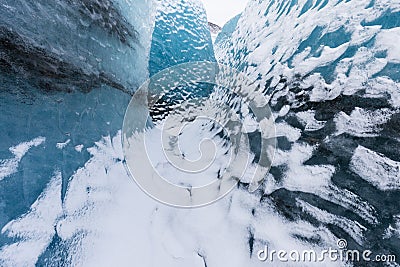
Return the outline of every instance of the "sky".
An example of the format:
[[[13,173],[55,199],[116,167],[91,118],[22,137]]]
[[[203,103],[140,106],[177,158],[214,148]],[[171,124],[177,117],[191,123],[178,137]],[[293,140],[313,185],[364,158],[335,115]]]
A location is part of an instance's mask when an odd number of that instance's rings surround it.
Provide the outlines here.
[[[244,10],[248,0],[201,0],[205,6],[208,18],[209,21],[218,25],[221,27],[233,17],[240,13]]]

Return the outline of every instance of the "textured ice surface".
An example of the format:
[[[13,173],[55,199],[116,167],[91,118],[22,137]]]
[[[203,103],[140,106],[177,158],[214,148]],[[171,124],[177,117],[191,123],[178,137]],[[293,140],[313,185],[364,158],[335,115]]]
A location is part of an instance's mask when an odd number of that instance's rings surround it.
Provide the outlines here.
[[[151,76],[164,69],[180,63],[195,61],[215,61],[213,47],[206,14],[203,6],[199,0],[168,0],[164,1],[159,1],[157,17],[151,46],[149,68]]]
[[[148,53],[142,53],[150,47],[149,36],[153,27],[152,9],[154,9],[152,1],[113,1],[109,0],[99,1],[94,0],[80,1],[73,0],[61,1],[39,1],[29,2],[21,0],[2,1],[0,8],[1,12],[0,25],[1,50],[8,54],[2,57],[1,68],[8,72],[11,71],[47,91],[65,90],[66,91],[76,90],[88,91],[103,83],[113,86],[121,90],[132,90],[141,83],[137,77],[146,77],[147,70]]]
[[[398,214],[399,189],[398,182],[400,177],[398,164],[400,157],[398,150],[400,138],[399,117],[399,64],[400,54],[394,40],[398,39],[400,3],[396,1],[254,1],[250,2],[240,16],[234,19],[225,26],[215,44],[215,53],[218,61],[235,67],[245,72],[250,78],[269,98],[275,114],[278,139],[278,149],[275,156],[274,165],[265,183],[264,194],[260,202],[271,198],[282,216],[298,223],[305,221],[327,228],[329,232],[339,238],[347,238],[350,247],[379,247],[375,253],[400,253],[398,236],[394,235],[383,241],[381,229],[389,227]],[[314,240],[305,237],[307,243],[321,245],[322,236]],[[298,236],[293,237],[288,243],[299,242]]]
[[[216,41],[215,54],[219,61],[245,72],[269,99],[275,115],[278,135],[278,148],[273,166],[262,188],[253,194],[248,193],[246,183],[241,183],[230,195],[211,206],[193,210],[174,209],[155,202],[141,191],[129,177],[124,166],[120,135],[123,114],[132,91],[152,73],[181,62],[215,59],[204,11],[198,1],[67,1],[6,1],[0,4],[0,115],[2,129],[0,143],[0,266],[266,266],[256,258],[257,251],[267,245],[272,249],[317,249],[336,248],[337,238],[347,238],[350,248],[373,249],[375,253],[399,253],[399,168],[400,116],[399,51],[398,46],[400,5],[398,1],[331,0],[265,1],[251,0],[245,11],[225,26]],[[342,262],[331,262],[324,266],[344,266]],[[275,266],[289,266],[277,261]]]
[[[92,157],[87,148],[93,147],[103,136],[116,135],[121,127],[124,111],[132,93],[148,76],[148,66],[151,36],[154,25],[155,5],[154,1],[3,1],[0,5],[0,119],[1,123],[0,154],[0,227],[2,231],[0,238],[0,266],[25,266],[44,265],[59,266],[68,261],[68,253],[63,242],[55,230],[56,222],[63,216],[67,190],[74,174]]]

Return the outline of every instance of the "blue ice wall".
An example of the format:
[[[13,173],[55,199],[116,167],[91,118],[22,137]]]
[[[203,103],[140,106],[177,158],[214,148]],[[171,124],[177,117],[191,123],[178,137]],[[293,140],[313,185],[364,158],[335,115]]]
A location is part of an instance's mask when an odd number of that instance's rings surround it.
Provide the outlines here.
[[[2,130],[0,134],[0,170],[5,173],[0,179],[0,229],[9,221],[26,212],[57,171],[62,174],[62,199],[68,186],[70,177],[92,157],[87,150],[104,136],[113,136],[121,129],[124,112],[133,92],[148,76],[174,64],[196,60],[215,61],[211,40],[203,7],[190,1],[165,1],[157,3],[150,1],[98,1],[90,0],[80,1],[70,0],[25,2],[27,1],[4,1],[0,7],[0,118]],[[35,139],[42,137],[45,141],[28,149],[17,162],[15,171],[5,174],[11,163],[17,158],[12,148]],[[0,243],[6,242],[6,237],[0,234]]]
[[[295,0],[291,1],[277,0],[265,1],[251,0],[234,27],[221,33],[215,48],[216,57],[220,62],[242,70],[266,96],[275,115],[278,138],[276,155],[266,187],[269,195],[266,204],[271,198],[280,214],[299,225],[305,222],[327,228],[335,237],[347,239],[350,248],[375,248],[374,253],[399,254],[399,235],[391,234],[392,223],[398,220],[400,192],[400,154],[398,148],[400,144],[400,112],[400,51],[396,43],[400,40],[400,1],[382,0]],[[308,234],[302,234],[296,241],[312,244]],[[259,243],[274,243],[269,238]],[[321,243],[322,235],[318,235],[317,245]],[[255,212],[264,210],[262,204]],[[352,231],[362,224],[360,231]],[[263,231],[261,226],[253,232]],[[363,266],[355,261],[354,266]]]
[[[238,14],[227,22],[222,28],[215,41],[216,46],[220,46],[223,42],[227,42],[230,38],[232,34],[235,30],[238,22],[241,16],[241,14]]]
[[[132,93],[148,76],[148,56],[152,29],[154,24],[152,1],[77,1],[73,0],[59,1],[6,1],[0,4],[0,119],[1,123],[0,144],[0,229],[8,221],[27,211],[31,204],[35,201],[56,172],[61,172],[63,181],[62,192],[63,197],[71,175],[88,160],[90,156],[86,148],[90,147],[103,136],[114,136],[121,127],[124,112]],[[14,151],[15,146],[39,138],[43,138],[44,142],[25,151]],[[5,242],[4,235],[0,235],[0,243]]]
[[[160,2],[160,10],[157,16],[155,29],[153,33],[153,40],[150,53],[150,76],[166,68],[182,63],[193,61],[215,61],[211,35],[209,31],[206,14],[203,6],[196,1],[188,0],[183,0],[173,1],[169,0]]]

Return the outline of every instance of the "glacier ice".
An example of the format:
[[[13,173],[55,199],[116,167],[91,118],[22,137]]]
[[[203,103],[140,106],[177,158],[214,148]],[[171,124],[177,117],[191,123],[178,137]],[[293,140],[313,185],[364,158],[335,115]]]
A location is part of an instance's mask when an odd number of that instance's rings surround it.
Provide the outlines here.
[[[218,61],[235,67],[243,71],[270,99],[271,108],[275,112],[278,142],[275,160],[265,187],[266,196],[261,200],[272,198],[281,215],[291,220],[313,222],[309,215],[318,221],[315,225],[327,227],[332,234],[356,242],[349,247],[380,247],[373,253],[399,253],[397,237],[381,241],[382,235],[378,229],[388,226],[398,213],[396,206],[400,197],[398,193],[398,163],[400,155],[395,147],[399,147],[399,100],[399,54],[394,44],[398,38],[400,4],[396,1],[255,1],[250,1],[240,16],[227,23],[225,34],[215,42],[215,53]],[[321,235],[314,243],[319,244],[325,239]]]
[[[196,0],[127,0],[68,0],[42,1],[4,0],[0,5],[0,116],[2,129],[0,141],[0,266],[7,266],[183,266],[266,266],[256,259],[256,252],[266,245],[278,249],[322,249],[335,246],[338,238],[346,238],[350,248],[374,249],[374,253],[399,254],[399,217],[400,67],[399,35],[400,2],[391,0],[296,0],[250,0],[245,10],[225,25],[213,46],[202,4]],[[132,94],[142,82],[159,71],[177,64],[199,60],[219,62],[242,71],[269,100],[276,120],[278,148],[273,166],[261,189],[251,195],[244,180],[229,196],[212,205],[196,210],[182,210],[164,206],[143,194],[130,178],[125,168],[121,140],[121,130],[124,112]],[[161,107],[168,107],[176,95],[169,95]],[[330,262],[325,266],[346,266],[344,262]],[[288,266],[285,262],[275,266]]]

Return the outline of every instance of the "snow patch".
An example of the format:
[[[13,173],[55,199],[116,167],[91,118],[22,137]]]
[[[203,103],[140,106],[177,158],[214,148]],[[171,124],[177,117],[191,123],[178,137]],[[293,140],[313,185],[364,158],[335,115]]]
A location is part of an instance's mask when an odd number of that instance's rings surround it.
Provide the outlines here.
[[[69,139],[64,142],[60,142],[56,144],[56,147],[59,149],[63,149],[72,141]]]
[[[378,110],[371,111],[356,107],[349,116],[343,112],[338,113],[335,117],[334,120],[337,130],[336,135],[339,135],[343,133],[348,133],[354,136],[361,137],[371,137],[378,136],[381,130],[380,126],[386,123],[390,119],[394,112],[386,108]]]
[[[351,160],[350,167],[351,170],[362,178],[376,187],[381,190],[400,190],[400,162],[395,161],[388,158],[376,152],[362,146],[358,146],[354,153]]]
[[[48,184],[46,188],[36,201],[31,205],[30,209],[27,213],[5,225],[0,233],[19,240],[12,244],[3,246],[0,251],[0,265],[5,267],[22,266],[34,266],[39,257],[50,243],[55,232],[55,222],[62,212],[61,201],[61,188],[62,182],[61,173],[57,172]]]
[[[18,167],[19,163],[24,156],[32,147],[36,147],[44,143],[46,139],[43,137],[38,137],[28,142],[24,142],[19,144],[19,145],[9,148],[10,152],[14,155],[14,158],[10,159],[0,160],[0,181],[4,179],[4,178],[13,174],[17,172]]]

